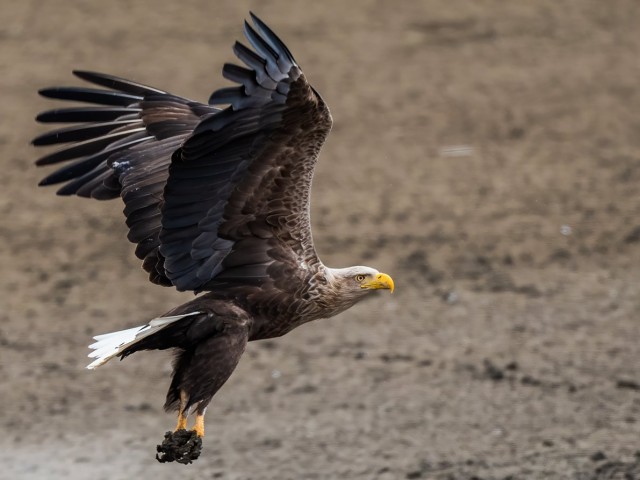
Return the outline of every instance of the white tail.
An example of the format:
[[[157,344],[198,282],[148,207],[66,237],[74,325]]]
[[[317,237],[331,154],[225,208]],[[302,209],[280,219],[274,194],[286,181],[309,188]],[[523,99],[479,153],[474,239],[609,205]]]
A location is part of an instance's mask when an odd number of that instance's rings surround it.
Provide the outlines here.
[[[202,313],[200,312],[191,312],[186,314],[166,317],[160,317],[152,320],[146,325],[100,335],[93,337],[96,341],[88,347],[93,350],[88,356],[95,359],[95,360],[85,368],[90,369],[94,369],[102,365],[123,351],[130,346],[147,337],[161,330],[170,324],[183,318]]]

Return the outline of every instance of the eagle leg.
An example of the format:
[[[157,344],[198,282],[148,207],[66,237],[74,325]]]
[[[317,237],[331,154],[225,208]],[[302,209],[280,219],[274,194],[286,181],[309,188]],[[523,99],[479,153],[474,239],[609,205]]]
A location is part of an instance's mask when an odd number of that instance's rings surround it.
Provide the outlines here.
[[[204,437],[204,418],[205,412],[203,411],[202,413],[198,412],[196,416],[195,424],[193,430],[197,435],[200,438]]]
[[[188,421],[189,411],[186,407],[188,402],[189,396],[187,392],[181,389],[180,394],[180,402],[177,425],[173,433],[175,433],[181,430],[186,430]],[[200,438],[204,437],[204,417],[206,408],[202,409],[198,409],[194,426],[192,430]]]
[[[187,426],[188,412],[184,411],[188,400],[188,394],[184,390],[180,390],[180,403],[178,415],[178,420],[177,425],[175,429],[176,433],[179,430],[186,430]]]
[[[187,426],[187,416],[183,414],[182,410],[178,415],[178,419],[176,427],[174,431],[182,430],[186,430]]]
[[[174,374],[165,405],[166,410],[178,409],[178,423],[175,431],[166,433],[164,441],[157,448],[156,459],[162,463],[169,462],[190,463],[199,457],[202,447],[202,439],[204,435],[204,419],[207,406],[215,394],[231,375],[244,351],[248,340],[248,319],[233,312],[228,312],[233,314],[224,317],[224,324],[213,332],[211,330],[212,320],[206,316],[203,322],[190,323],[186,336],[189,342],[182,343],[174,364]],[[186,430],[188,416],[194,410],[196,415],[194,429]]]

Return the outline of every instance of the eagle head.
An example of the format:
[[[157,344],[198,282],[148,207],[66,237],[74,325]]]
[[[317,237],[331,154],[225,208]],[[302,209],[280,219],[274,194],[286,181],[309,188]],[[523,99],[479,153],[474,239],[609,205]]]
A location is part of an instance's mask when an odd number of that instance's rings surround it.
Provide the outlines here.
[[[351,267],[337,269],[325,267],[327,282],[333,301],[337,308],[333,314],[339,313],[350,307],[368,295],[371,291],[383,289],[394,292],[394,283],[392,279],[388,274],[382,273],[373,268],[365,266],[353,266]]]

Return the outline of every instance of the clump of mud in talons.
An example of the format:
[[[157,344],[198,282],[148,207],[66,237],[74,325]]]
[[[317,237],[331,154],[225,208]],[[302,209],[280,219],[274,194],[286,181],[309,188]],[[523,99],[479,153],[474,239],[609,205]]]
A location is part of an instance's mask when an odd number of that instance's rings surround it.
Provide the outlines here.
[[[195,431],[189,431],[183,429],[173,432],[166,432],[162,444],[157,445],[157,450],[156,459],[161,463],[176,462],[187,465],[193,462],[200,456],[202,448],[202,439],[197,435]]]

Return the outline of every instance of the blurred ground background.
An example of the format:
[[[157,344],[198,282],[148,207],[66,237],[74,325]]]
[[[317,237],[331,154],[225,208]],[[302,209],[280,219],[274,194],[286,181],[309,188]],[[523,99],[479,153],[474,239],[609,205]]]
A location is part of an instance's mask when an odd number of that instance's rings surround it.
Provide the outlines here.
[[[637,29],[640,6],[635,0],[564,1],[283,2],[0,1],[0,86],[2,97],[0,132],[0,297],[0,429],[0,478],[22,479],[222,478],[227,479],[577,479],[640,478],[640,217],[640,36]],[[36,182],[49,171],[32,166],[38,155],[27,143],[46,128],[34,124],[35,113],[55,106],[36,95],[38,87],[79,83],[69,75],[72,68],[106,71],[202,101],[224,82],[219,74],[251,8],[284,38],[309,78],[330,105],[336,125],[321,156],[313,191],[313,217],[317,250],[328,265],[369,264],[392,274],[398,287],[394,296],[382,295],[333,319],[306,325],[279,340],[252,343],[236,372],[210,405],[204,453],[194,466],[160,465],[154,459],[155,446],[175,420],[161,411],[170,371],[170,355],[157,352],[141,354],[91,373],[84,369],[91,335],[141,324],[191,297],[149,284],[128,244],[120,204],[55,197],[52,189],[36,189]]]

